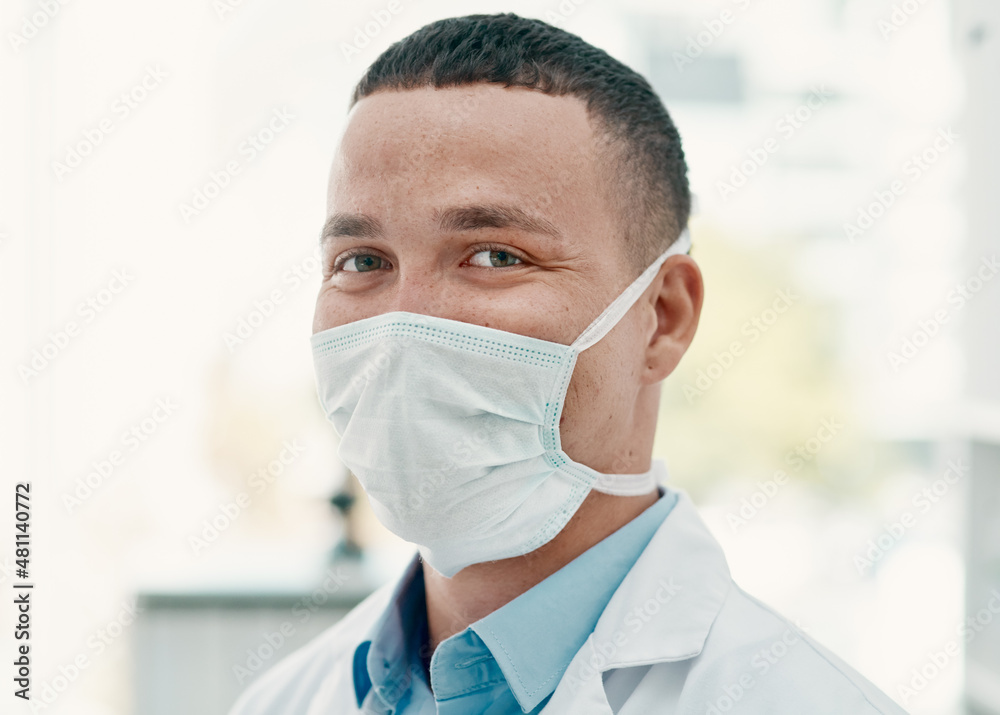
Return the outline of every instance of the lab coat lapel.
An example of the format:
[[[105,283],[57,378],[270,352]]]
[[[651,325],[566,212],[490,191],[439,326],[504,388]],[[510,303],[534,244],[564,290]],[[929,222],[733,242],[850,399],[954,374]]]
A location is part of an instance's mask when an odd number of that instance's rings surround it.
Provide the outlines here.
[[[708,531],[687,495],[680,491],[677,503],[613,596],[590,637],[571,662],[545,711],[583,713],[598,715],[611,713],[601,674],[612,669],[685,660],[698,655],[732,585],[730,573],[721,548]]]

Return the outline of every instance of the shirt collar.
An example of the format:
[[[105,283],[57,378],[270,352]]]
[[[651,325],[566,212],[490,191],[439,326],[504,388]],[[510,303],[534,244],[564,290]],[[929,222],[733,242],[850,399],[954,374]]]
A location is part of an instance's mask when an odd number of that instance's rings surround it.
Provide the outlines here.
[[[524,712],[530,712],[552,693],[575,655],[588,639],[610,599],[678,500],[676,492],[661,492],[660,498],[640,515],[523,594],[469,627],[484,641],[501,669],[510,689]]]
[[[407,669],[409,664],[407,639],[415,610],[424,606],[421,568],[419,558],[415,556],[399,579],[388,601],[388,605],[377,620],[373,623],[354,652],[353,679],[356,698],[359,709],[372,686],[372,674],[381,682],[400,683],[407,677]],[[380,698],[393,700],[386,705],[392,705],[403,694],[391,686],[379,692]],[[415,580],[420,580],[419,589],[413,588]]]

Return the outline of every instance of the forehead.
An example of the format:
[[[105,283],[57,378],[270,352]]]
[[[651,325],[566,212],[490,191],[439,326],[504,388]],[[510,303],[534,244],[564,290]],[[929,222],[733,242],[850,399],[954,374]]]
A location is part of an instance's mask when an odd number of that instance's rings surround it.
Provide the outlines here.
[[[591,210],[603,210],[601,163],[596,155],[598,144],[583,101],[573,96],[550,96],[534,90],[481,83],[469,86],[379,91],[359,101],[351,111],[331,172],[330,209],[343,210],[367,203],[367,208],[425,199],[437,203],[501,197],[545,213],[581,210],[568,204],[587,204]]]

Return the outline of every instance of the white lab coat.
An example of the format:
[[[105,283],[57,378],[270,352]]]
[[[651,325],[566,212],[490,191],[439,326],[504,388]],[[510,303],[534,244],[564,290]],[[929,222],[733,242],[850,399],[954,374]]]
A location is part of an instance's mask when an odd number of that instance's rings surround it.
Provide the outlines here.
[[[615,593],[584,646],[577,652],[543,712],[549,715],[719,715],[723,713],[810,715],[906,714],[902,708],[845,663],[733,583],[722,550],[703,523],[687,495],[681,492],[677,503]],[[238,701],[229,715],[306,715],[358,713],[353,684],[353,655],[356,647],[386,606],[396,584],[388,584],[370,596],[344,619],[259,678]]]

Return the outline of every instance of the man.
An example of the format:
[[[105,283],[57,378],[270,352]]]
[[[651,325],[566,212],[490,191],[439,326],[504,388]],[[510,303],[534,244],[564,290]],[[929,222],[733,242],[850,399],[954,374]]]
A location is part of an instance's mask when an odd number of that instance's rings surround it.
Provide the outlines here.
[[[680,140],[667,111],[643,78],[581,39],[541,22],[506,14],[469,16],[432,23],[391,47],[371,66],[355,90],[349,120],[332,167],[323,242],[325,272],[315,315],[313,346],[321,404],[342,438],[338,455],[360,480],[379,519],[421,552],[398,581],[379,590],[334,627],[263,676],[236,704],[233,714],[336,713],[902,713],[902,709],[841,661],[733,584],[723,555],[683,493],[661,487],[663,463],[650,460],[662,381],[674,370],[694,336],[704,296],[700,269],[686,253],[690,198]]]

